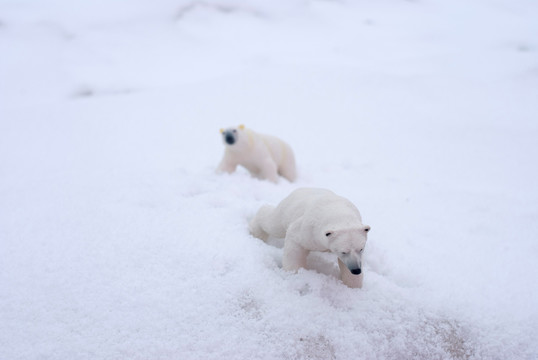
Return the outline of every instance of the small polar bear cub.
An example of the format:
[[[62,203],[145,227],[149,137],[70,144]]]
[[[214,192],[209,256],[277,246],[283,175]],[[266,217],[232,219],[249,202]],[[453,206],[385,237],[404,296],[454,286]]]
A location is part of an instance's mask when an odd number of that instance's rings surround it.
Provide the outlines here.
[[[307,257],[310,251],[332,252],[337,255],[341,278],[345,285],[354,288],[361,288],[363,280],[362,263],[362,256],[370,226],[363,224],[359,211],[350,201],[326,189],[308,188],[301,188],[294,191],[275,207],[268,205],[262,206],[249,224],[249,230],[252,235],[266,242],[269,236],[276,238],[285,238],[284,243],[282,264],[285,270],[295,271],[306,266]]]
[[[296,171],[294,153],[289,145],[276,137],[257,133],[252,130],[248,129],[243,125],[220,130],[225,144],[225,152],[222,160],[217,170],[221,172],[226,172],[231,173],[235,171],[238,165],[242,165],[254,176],[261,179],[267,179],[276,183],[280,175],[292,182],[296,179]]]

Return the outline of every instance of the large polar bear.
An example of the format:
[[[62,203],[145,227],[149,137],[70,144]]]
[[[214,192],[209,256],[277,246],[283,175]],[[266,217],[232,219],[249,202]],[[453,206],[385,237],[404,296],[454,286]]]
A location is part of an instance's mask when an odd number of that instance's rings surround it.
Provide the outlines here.
[[[311,251],[331,252],[337,255],[342,280],[348,287],[358,288],[362,287],[363,278],[362,265],[362,256],[370,226],[362,224],[361,216],[357,208],[348,200],[328,190],[313,188],[301,188],[292,192],[289,196],[282,200],[276,208],[269,205],[262,206],[249,224],[249,229],[252,235],[265,241],[270,236],[276,238],[285,238],[282,263],[284,269],[294,271],[306,265],[307,254]]]
[[[225,151],[224,156],[217,170],[230,173],[236,170],[237,165],[241,165],[247,169],[253,176],[263,179],[267,179],[276,183],[280,175],[292,182],[296,179],[296,171],[294,154],[290,146],[281,140],[273,136],[260,134],[244,127],[244,124],[237,127],[233,127],[226,129],[221,129],[225,146]]]

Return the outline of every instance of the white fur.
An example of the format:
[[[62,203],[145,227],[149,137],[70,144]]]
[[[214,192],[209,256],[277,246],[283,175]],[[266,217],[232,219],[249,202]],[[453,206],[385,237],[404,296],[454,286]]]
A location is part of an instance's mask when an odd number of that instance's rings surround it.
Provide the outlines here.
[[[249,228],[252,235],[266,241],[269,236],[277,238],[285,238],[282,263],[284,269],[293,271],[306,266],[306,258],[310,251],[329,251],[337,255],[342,280],[347,286],[357,288],[362,287],[363,276],[362,267],[362,254],[370,227],[362,224],[362,220],[358,209],[348,200],[335,194],[329,190],[312,188],[301,188],[293,192],[276,207],[266,205],[260,208],[256,215],[249,224]],[[350,269],[356,270],[361,269],[361,273],[357,275],[352,274]]]
[[[276,137],[257,133],[252,130],[240,126],[236,128],[229,128],[220,132],[234,131],[236,138],[236,143],[230,145],[225,142],[225,152],[222,161],[218,167],[218,171],[231,173],[235,171],[238,164],[244,167],[254,176],[261,179],[267,179],[276,183],[280,175],[292,182],[296,179],[296,171],[294,153],[289,145]]]

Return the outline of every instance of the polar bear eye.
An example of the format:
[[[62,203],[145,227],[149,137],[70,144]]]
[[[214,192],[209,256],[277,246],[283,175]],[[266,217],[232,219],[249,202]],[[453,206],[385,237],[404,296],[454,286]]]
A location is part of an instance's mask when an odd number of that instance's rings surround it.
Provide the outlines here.
[[[350,253],[348,252],[341,252],[341,255],[347,255]]]
[[[333,233],[329,232],[327,232],[325,235],[328,237],[329,236]]]

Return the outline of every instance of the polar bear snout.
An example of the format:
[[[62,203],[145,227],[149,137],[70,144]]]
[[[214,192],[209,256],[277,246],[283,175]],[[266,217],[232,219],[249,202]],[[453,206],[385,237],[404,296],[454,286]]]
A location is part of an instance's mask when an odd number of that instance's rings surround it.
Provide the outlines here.
[[[358,275],[362,273],[362,256],[361,252],[360,252],[352,251],[354,252],[340,253],[338,257],[349,271],[354,275]]]
[[[235,130],[229,130],[223,132],[224,141],[229,145],[233,145],[236,141],[236,135],[237,131]]]

